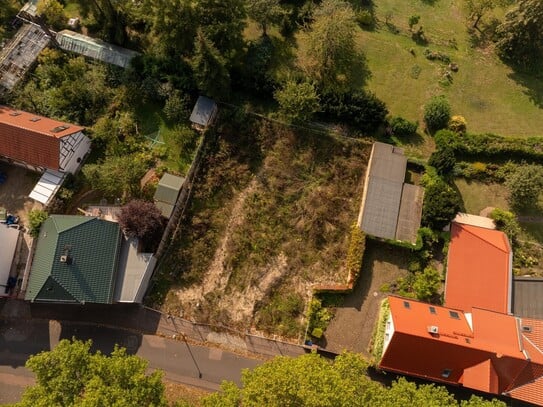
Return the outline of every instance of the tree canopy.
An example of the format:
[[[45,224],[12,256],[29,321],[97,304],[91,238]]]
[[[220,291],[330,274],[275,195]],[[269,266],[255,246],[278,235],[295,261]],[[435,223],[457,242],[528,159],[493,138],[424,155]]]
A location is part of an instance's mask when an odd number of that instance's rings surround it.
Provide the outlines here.
[[[161,372],[146,373],[147,362],[136,356],[128,355],[125,349],[116,347],[110,357],[99,352],[91,353],[92,341],[70,340],[63,339],[53,350],[40,353],[29,358],[25,365],[36,375],[37,384],[26,389],[20,402],[13,407],[53,407],[60,406],[87,407],[116,406],[120,407],[149,406],[158,407],[167,406]]]
[[[497,28],[499,39],[496,45],[499,56],[504,60],[518,66],[525,68],[534,68],[541,65],[543,60],[543,2],[540,0],[518,0],[514,8],[507,13],[505,17],[505,21]]]
[[[233,382],[222,382],[221,392],[212,394],[203,400],[204,407],[236,407],[242,405],[246,407],[258,406],[275,407],[303,406],[320,407],[355,407],[359,406],[392,407],[418,406],[463,407],[505,407],[504,403],[495,400],[489,401],[473,396],[467,401],[458,402],[445,388],[431,384],[418,385],[402,378],[394,382],[389,389],[369,379],[367,375],[367,363],[358,355],[351,353],[342,353],[332,363],[316,354],[312,353],[295,358],[277,357],[252,370],[245,370],[242,374],[242,388],[237,387]]]
[[[350,4],[341,0],[325,0],[316,9],[313,14],[313,22],[302,34],[301,45],[300,64],[304,72],[324,89],[337,89],[344,90],[359,85],[362,78],[356,70],[363,58],[356,48],[355,37],[356,26],[355,14]]]

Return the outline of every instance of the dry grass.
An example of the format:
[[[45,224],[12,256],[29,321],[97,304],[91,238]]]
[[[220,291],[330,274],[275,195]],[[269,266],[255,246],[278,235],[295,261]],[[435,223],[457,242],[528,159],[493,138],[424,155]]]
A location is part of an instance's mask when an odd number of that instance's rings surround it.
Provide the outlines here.
[[[312,284],[320,282],[342,282],[345,278],[343,267],[348,245],[349,228],[357,215],[364,173],[369,151],[366,143],[298,132],[284,126],[259,121],[249,124],[245,118],[243,125],[234,124],[223,129],[220,140],[208,158],[207,171],[198,184],[189,218],[181,228],[183,232],[159,272],[172,283],[172,290],[162,306],[173,312],[202,321],[235,325],[245,329],[255,322],[267,321],[262,327],[275,334],[295,336],[306,293]],[[274,327],[269,320],[283,321]]]

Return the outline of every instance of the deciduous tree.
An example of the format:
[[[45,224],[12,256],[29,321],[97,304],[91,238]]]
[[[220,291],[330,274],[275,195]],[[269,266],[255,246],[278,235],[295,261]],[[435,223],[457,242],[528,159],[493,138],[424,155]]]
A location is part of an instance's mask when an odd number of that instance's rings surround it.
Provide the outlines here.
[[[503,60],[524,68],[534,68],[541,65],[543,60],[543,2],[540,0],[518,0],[513,9],[506,14],[504,22],[497,28],[497,32],[499,39],[496,45],[498,54]]]
[[[282,114],[289,120],[293,122],[301,122],[309,120],[315,112],[317,112],[319,108],[319,97],[315,88],[310,82],[297,82],[293,80],[288,80],[282,88],[275,92],[274,96],[279,104]]]
[[[300,44],[300,56],[299,63],[308,76],[314,80],[320,87],[330,90],[345,90],[360,84],[360,80],[364,80],[359,68],[363,58],[356,48],[355,33],[357,28],[354,11],[349,3],[341,0],[324,0],[318,8],[314,11],[312,24],[302,34]]]
[[[40,353],[29,358],[25,366],[36,374],[37,384],[26,389],[21,401],[14,406],[18,407],[63,406],[85,407],[90,406],[116,406],[120,407],[143,406],[156,407],[167,406],[164,394],[164,386],[161,380],[162,374],[157,371],[147,375],[147,362],[136,356],[127,355],[125,349],[116,347],[110,356],[91,352],[91,341],[68,340],[64,339],[53,350]]]
[[[263,36],[267,36],[267,30],[270,25],[277,24],[281,21],[285,14],[285,10],[281,6],[279,0],[247,0],[247,14],[252,19],[260,26]]]
[[[123,232],[129,237],[137,238],[142,242],[145,251],[153,252],[156,248],[161,239],[165,224],[165,220],[160,211],[154,203],[142,200],[132,200],[122,208],[118,220]]]
[[[107,157],[101,164],[89,164],[83,167],[83,172],[93,188],[101,191],[109,197],[120,198],[126,200],[131,197],[138,196],[140,192],[140,181],[147,169],[145,160],[138,155],[132,154],[119,157],[115,156]]]

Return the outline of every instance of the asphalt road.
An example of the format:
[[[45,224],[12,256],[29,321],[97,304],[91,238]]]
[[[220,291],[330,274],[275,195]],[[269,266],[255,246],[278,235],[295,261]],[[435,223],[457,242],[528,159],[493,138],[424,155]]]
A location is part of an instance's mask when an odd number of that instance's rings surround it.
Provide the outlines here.
[[[11,321],[0,321],[0,404],[18,401],[25,387],[34,382],[32,373],[23,367],[29,356],[44,350],[49,350],[57,344],[60,339],[75,337],[81,339],[93,339],[93,349],[109,354],[116,344],[126,347],[128,352],[139,356],[147,360],[151,369],[161,369],[167,379],[211,390],[217,390],[222,380],[230,380],[239,383],[242,368],[253,368],[263,362],[245,357],[213,347],[209,348],[188,343],[180,339],[175,340],[151,335],[142,335],[126,330],[80,324],[38,320],[25,320]]]

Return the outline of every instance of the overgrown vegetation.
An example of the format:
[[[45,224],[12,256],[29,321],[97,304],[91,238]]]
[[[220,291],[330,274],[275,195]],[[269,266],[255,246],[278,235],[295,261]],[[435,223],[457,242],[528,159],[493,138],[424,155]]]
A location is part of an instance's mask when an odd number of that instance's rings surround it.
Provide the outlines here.
[[[29,212],[29,234],[34,238],[38,237],[42,223],[48,218],[48,212],[43,210],[35,209]]]
[[[250,120],[241,114],[228,120],[232,124],[222,126],[221,136],[206,159],[206,168],[195,188],[193,203],[183,228],[186,232],[179,236],[161,270],[161,275],[169,279],[177,288],[199,285],[209,270],[224,233],[228,229],[228,239],[222,249],[224,254],[220,271],[226,283],[222,289],[200,301],[200,309],[193,309],[199,317],[218,323],[233,322],[232,309],[221,305],[225,298],[258,286],[263,298],[258,298],[254,316],[255,325],[264,331],[292,335],[299,325],[302,314],[295,292],[302,293],[311,282],[332,281],[344,284],[346,277],[345,265],[349,244],[349,228],[355,218],[358,209],[362,175],[367,161],[368,148],[366,144],[351,140],[340,140],[329,136],[298,131],[262,120]],[[164,298],[157,290],[154,304],[160,304]],[[234,219],[229,218],[235,205],[240,205]],[[273,319],[282,320],[281,327],[270,325]],[[194,305],[184,303],[183,310],[190,310]],[[230,222],[236,222],[236,228],[227,229]],[[212,311],[222,307],[222,313]],[[237,323],[245,324],[250,321],[244,320]]]

